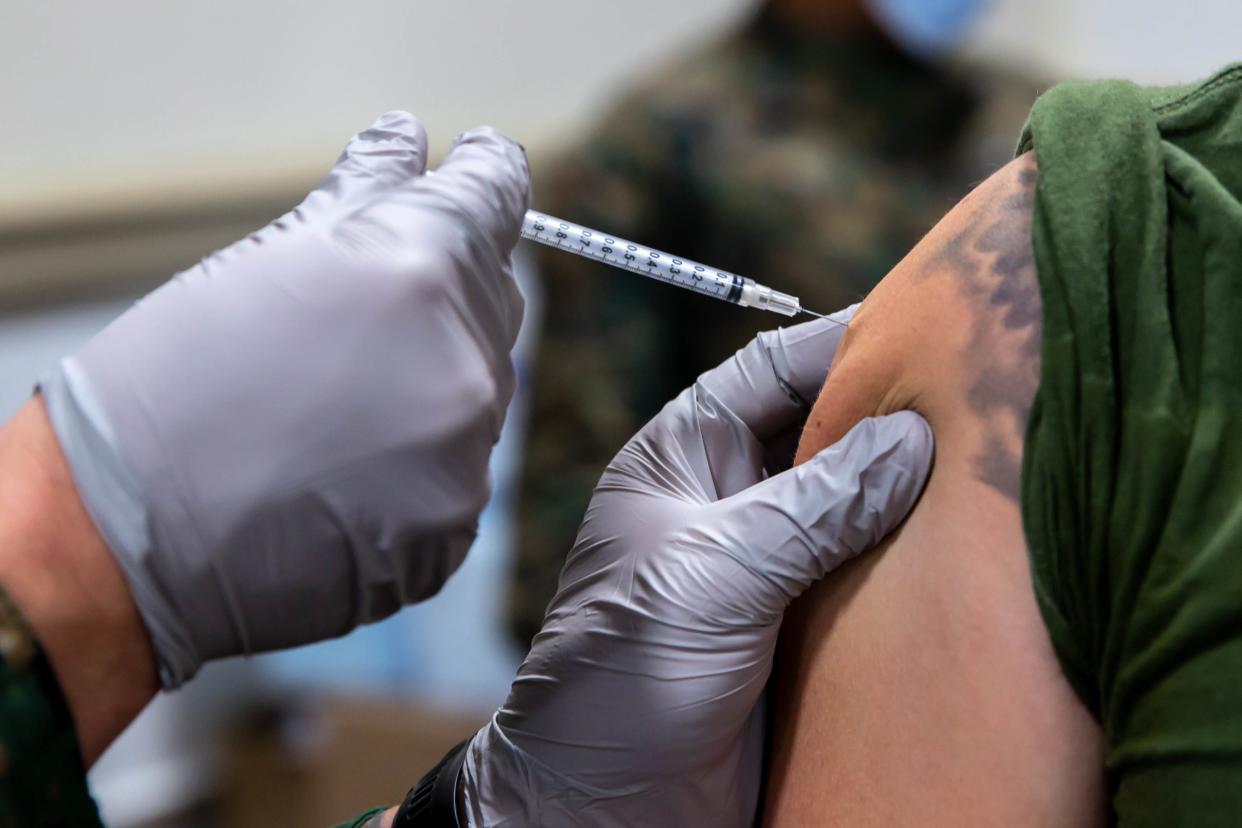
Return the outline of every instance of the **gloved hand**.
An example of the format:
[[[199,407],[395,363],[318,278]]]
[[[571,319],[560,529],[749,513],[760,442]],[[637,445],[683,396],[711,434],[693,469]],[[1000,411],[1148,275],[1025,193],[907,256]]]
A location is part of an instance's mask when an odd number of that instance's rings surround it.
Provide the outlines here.
[[[335,167],[298,207],[255,234],[207,258],[140,301],[59,368],[41,387],[56,431],[92,517],[117,558],[154,644],[163,683],[171,689],[191,677],[206,659],[289,646],[339,635],[434,593],[464,558],[489,491],[487,463],[515,385],[511,356],[524,305],[511,273],[511,254],[529,198],[527,165],[522,148],[487,127],[460,135],[434,177],[425,176],[427,141],[423,128],[410,114],[390,111],[349,142]]]
[[[844,329],[819,321],[761,335],[732,359],[704,375],[641,430],[608,466],[595,491],[548,614],[505,704],[467,747],[460,780],[465,825],[752,825],[756,809],[763,746],[762,707],[756,704],[768,678],[782,615],[790,601],[841,563],[876,544],[904,518],[922,490],[932,459],[932,435],[924,420],[910,411],[864,421],[839,442],[799,467],[769,476],[764,467],[765,451],[804,419]],[[847,321],[853,309],[832,318]]]

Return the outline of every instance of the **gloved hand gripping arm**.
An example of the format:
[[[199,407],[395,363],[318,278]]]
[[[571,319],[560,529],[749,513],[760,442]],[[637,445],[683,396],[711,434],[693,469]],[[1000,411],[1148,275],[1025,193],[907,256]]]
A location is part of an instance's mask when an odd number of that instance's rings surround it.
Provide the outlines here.
[[[751,825],[756,811],[763,743],[760,696],[769,675],[781,618],[790,601],[845,560],[872,547],[903,519],[918,497],[930,469],[933,439],[926,423],[911,411],[862,422],[841,441],[799,467],[770,475],[764,461],[804,419],[842,335],[841,327],[823,321],[763,334],[725,364],[705,374],[642,429],[620,452],[602,476],[561,576],[560,588],[505,703],[460,754],[456,791],[461,825]],[[406,802],[393,825],[413,825],[422,802]]]

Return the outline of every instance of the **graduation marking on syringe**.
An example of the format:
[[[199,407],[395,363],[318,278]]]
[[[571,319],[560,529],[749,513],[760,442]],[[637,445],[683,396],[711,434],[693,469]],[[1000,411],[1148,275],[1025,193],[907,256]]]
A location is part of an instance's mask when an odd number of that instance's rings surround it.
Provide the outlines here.
[[[790,317],[803,313],[828,320],[845,328],[845,324],[802,307],[799,298],[776,290],[734,273],[713,268],[617,237],[604,234],[586,227],[530,209],[525,215],[521,231],[523,238],[683,288],[707,296],[741,306],[766,310]]]

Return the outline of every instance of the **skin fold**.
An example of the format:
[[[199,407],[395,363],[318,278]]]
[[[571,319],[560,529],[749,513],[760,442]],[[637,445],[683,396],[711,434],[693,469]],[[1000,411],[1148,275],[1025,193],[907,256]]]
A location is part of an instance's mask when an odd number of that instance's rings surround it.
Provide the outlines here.
[[[1038,384],[1041,312],[1029,232],[1038,170],[1029,154],[1002,168],[957,205],[873,291],[852,321],[798,447],[799,463],[834,441],[860,419],[910,408],[926,417],[936,436],[936,464],[922,499],[901,528],[876,551],[848,565],[795,602],[782,628],[777,658],[765,824],[775,826],[830,825],[1096,825],[1105,821],[1105,787],[1098,725],[1068,687],[1035,604],[1018,505],[1023,433]]]

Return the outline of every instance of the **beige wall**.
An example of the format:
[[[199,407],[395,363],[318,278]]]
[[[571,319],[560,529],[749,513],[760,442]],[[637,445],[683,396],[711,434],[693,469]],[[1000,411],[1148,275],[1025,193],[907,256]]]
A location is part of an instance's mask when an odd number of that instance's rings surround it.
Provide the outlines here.
[[[998,0],[992,13],[980,25],[972,48],[1003,60],[1015,60],[1055,78],[1073,77],[1082,78],[1123,77],[1147,84],[1190,82],[1229,62],[1242,59],[1242,3],[1231,0]]]
[[[459,130],[487,121],[517,137],[537,156],[575,129],[629,76],[728,25],[750,7],[744,0],[631,0],[625,3],[570,0],[509,0],[298,2],[291,0],[215,0],[205,3],[123,0],[90,4],[71,0],[10,0],[0,5],[0,313],[94,295],[139,292],[278,214],[292,204],[325,171],[349,136],[387,108],[407,108],[423,118],[438,154]]]
[[[236,180],[319,168],[349,134],[384,108],[404,107],[422,114],[441,146],[456,131],[482,120],[495,122],[534,147],[555,139],[590,112],[595,97],[613,91],[624,78],[749,12],[753,0],[526,0],[354,0],[342,4],[299,0],[216,0],[207,4],[162,0],[6,0],[0,11],[0,208],[24,213],[47,198],[184,181],[207,187],[217,168]],[[1058,74],[1128,74],[1148,81],[1193,77],[1237,54],[1242,5],[1232,0],[1002,0],[981,28],[984,49],[1028,60]]]
[[[322,166],[351,132],[384,108],[404,107],[422,114],[441,147],[454,132],[482,120],[495,122],[535,147],[556,139],[591,111],[594,99],[615,89],[626,77],[747,13],[751,0],[526,0],[421,0],[354,0],[348,4],[277,0],[216,0],[210,4],[133,0],[87,3],[75,0],[8,0],[0,9],[0,214],[25,214],[49,200],[186,182],[190,189],[209,188],[218,170],[232,187],[253,176],[299,175]],[[1242,6],[1234,0],[1007,0],[982,25],[983,49],[1020,57],[1058,74],[1128,74],[1147,80],[1185,79],[1237,55]]]
[[[574,0],[452,0],[355,0],[329,3],[300,0],[214,0],[208,4],[154,0],[6,0],[0,12],[0,213],[24,214],[50,200],[184,183],[186,188],[211,189],[217,170],[225,176],[222,187],[244,186],[246,179],[300,176],[329,162],[349,135],[386,108],[406,108],[422,116],[440,148],[459,130],[490,121],[535,147],[584,117],[594,98],[653,60],[668,56],[689,39],[720,28],[750,5],[738,0],[628,0],[624,3]]]

